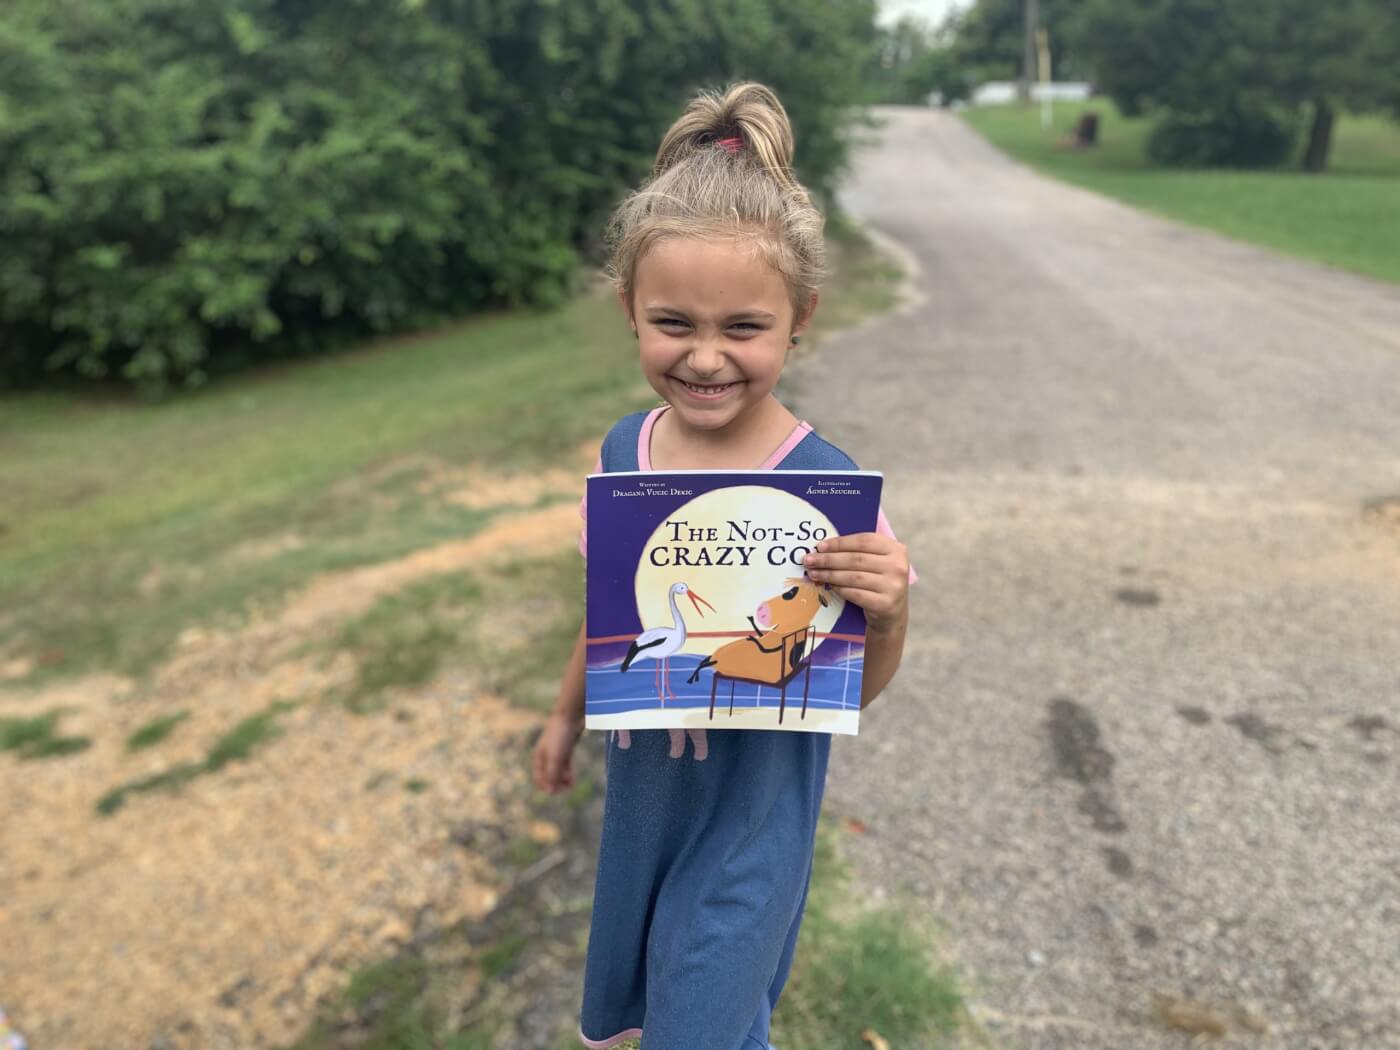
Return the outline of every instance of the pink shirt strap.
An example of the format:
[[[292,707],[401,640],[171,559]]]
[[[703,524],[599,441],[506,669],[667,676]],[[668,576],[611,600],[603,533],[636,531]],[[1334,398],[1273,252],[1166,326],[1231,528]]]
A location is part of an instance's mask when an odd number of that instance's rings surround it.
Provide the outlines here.
[[[897,541],[898,539],[888,521],[881,506],[877,514],[876,532]],[[910,586],[918,582],[918,576],[911,562],[908,575]]]
[[[670,409],[670,404],[665,404],[651,410],[647,416],[639,433],[637,455],[639,470],[648,471],[653,469],[650,457],[650,447],[652,431],[663,413]],[[766,470],[775,468],[813,429],[810,424],[800,420],[784,441],[755,469]]]
[[[586,489],[579,506],[579,513],[585,524],[580,533],[579,544],[579,551],[583,557],[587,559],[587,531],[586,527],[587,515],[587,496]],[[597,474],[602,473],[602,462],[600,453],[594,469],[592,473]]]

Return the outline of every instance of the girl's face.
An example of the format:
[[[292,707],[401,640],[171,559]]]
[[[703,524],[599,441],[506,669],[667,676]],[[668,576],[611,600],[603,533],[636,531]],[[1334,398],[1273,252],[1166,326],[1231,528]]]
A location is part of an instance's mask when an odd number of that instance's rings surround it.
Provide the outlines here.
[[[709,240],[669,236],[652,247],[636,266],[631,303],[623,302],[639,338],[641,366],[650,384],[687,425],[706,430],[720,430],[769,397],[781,374],[792,335],[804,329],[816,302],[815,294],[805,316],[796,320],[785,281],[747,244],[730,239]]]

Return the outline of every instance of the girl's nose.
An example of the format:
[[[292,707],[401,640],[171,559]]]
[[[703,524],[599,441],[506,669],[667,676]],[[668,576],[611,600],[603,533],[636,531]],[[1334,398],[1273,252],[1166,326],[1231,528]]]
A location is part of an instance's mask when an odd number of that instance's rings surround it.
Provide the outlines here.
[[[698,336],[688,356],[688,364],[698,377],[705,378],[718,374],[724,366],[720,340]]]

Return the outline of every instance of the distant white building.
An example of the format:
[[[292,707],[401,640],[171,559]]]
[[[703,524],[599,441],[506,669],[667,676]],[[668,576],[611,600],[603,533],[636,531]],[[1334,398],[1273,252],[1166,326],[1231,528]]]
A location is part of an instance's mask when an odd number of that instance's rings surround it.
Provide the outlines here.
[[[1031,85],[1032,101],[1085,101],[1091,96],[1091,85],[1087,82],[1052,82],[1047,84],[1037,82]],[[1018,83],[1013,81],[986,82],[972,90],[971,100],[974,105],[995,105],[1012,103],[1017,100]]]

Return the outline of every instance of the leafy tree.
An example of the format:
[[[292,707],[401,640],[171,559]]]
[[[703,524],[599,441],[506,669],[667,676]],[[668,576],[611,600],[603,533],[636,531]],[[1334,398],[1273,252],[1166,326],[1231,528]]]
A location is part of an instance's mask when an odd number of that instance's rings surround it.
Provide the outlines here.
[[[20,382],[56,372],[115,377],[150,388],[198,381],[271,355],[317,350],[368,333],[413,326],[487,305],[553,301],[566,291],[614,199],[648,170],[659,137],[692,90],[742,77],[768,81],[784,99],[798,133],[798,171],[829,197],[846,158],[846,124],[875,40],[875,0],[227,0],[9,0],[0,7],[0,381]]]
[[[954,39],[952,60],[972,81],[1019,79],[1023,73],[1025,40],[1025,0],[976,0],[970,6],[953,17],[948,28]],[[1057,80],[1074,79],[1081,75],[1081,66],[1069,28],[1076,9],[1083,0],[1039,0],[1039,24],[1047,30],[1053,58],[1053,71]]]
[[[965,98],[970,88],[967,72],[958,63],[954,55],[947,26],[931,27],[917,18],[906,16],[890,26],[881,28],[867,78],[872,102],[922,104],[933,94],[940,95],[944,102]]]
[[[900,84],[903,95],[911,101],[921,101],[936,93],[944,104],[967,98],[974,86],[966,68],[960,65],[951,46],[934,46],[926,49],[915,56],[902,75]]]
[[[922,21],[906,15],[892,25],[879,27],[876,45],[872,50],[866,80],[869,100],[876,103],[901,103],[915,101],[904,97],[902,79],[911,62],[928,46],[928,29]]]
[[[1205,135],[1228,137],[1230,127],[1239,130],[1240,150],[1224,161],[1249,161],[1252,131],[1271,125],[1288,131],[1304,112],[1311,118],[1303,165],[1309,171],[1322,171],[1326,165],[1334,118],[1338,109],[1373,110],[1400,96],[1400,11],[1393,0],[1269,0],[1084,0],[1073,27],[1076,49],[1093,68],[1097,82],[1125,112],[1166,111],[1178,127],[1199,126]]]

